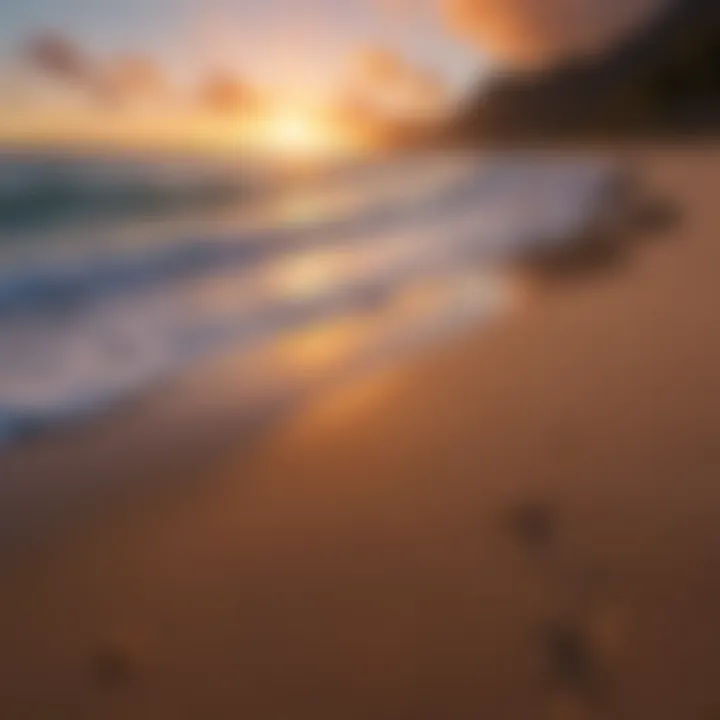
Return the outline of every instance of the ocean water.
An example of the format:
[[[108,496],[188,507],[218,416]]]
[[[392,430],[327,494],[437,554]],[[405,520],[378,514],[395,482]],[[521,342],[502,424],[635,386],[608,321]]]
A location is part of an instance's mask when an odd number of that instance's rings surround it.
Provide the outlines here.
[[[526,251],[576,238],[601,214],[617,176],[611,166],[598,160],[439,153],[376,159],[320,168],[252,167],[237,160],[154,157],[125,158],[0,153],[0,449],[38,430],[93,417],[122,400],[142,394],[222,353],[240,353],[279,343],[294,333],[361,316],[369,328],[356,355],[410,344],[420,336],[439,337],[438,329],[483,322],[509,300],[502,284],[508,268]],[[388,312],[420,294],[427,299],[410,312]]]

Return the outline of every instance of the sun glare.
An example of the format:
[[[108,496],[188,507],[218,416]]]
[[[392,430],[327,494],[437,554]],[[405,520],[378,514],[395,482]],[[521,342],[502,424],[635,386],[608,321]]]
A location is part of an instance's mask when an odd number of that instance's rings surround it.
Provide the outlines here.
[[[309,160],[320,158],[326,158],[331,155],[352,152],[357,142],[353,139],[353,134],[331,115],[301,107],[289,107],[272,110],[260,117],[256,117],[246,133],[248,142],[261,152],[282,157]]]
[[[280,152],[291,154],[314,154],[326,148],[329,139],[328,135],[329,129],[319,122],[307,116],[286,114],[279,116],[268,121],[265,133],[266,139],[270,145]]]

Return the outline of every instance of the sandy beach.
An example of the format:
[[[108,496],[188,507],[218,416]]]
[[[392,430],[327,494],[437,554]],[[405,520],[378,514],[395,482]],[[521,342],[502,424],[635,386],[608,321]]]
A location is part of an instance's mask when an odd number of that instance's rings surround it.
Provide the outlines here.
[[[179,428],[167,438],[153,435],[154,409],[143,406],[84,431],[71,431],[0,459],[0,716],[3,720],[124,719],[307,720],[613,718],[668,720],[720,718],[720,326],[717,315],[720,281],[719,206],[720,150],[700,145],[690,148],[633,150],[641,183],[673,201],[681,215],[675,227],[632,240],[620,262],[605,271],[530,291],[522,306],[487,328],[426,352],[415,360],[347,383],[250,440],[231,419]]]

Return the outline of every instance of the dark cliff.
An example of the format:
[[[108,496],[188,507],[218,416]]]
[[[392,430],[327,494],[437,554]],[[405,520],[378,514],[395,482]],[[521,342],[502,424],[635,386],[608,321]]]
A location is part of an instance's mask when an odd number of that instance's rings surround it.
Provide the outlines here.
[[[455,139],[485,141],[622,135],[626,134],[691,133],[720,129],[720,0],[676,0],[633,38],[601,55],[561,66],[549,71],[501,76],[463,105],[449,129],[449,134]]]

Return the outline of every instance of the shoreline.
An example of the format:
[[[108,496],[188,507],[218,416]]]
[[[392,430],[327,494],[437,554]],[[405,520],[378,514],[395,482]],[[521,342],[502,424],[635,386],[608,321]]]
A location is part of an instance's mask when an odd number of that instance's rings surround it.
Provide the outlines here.
[[[254,442],[297,415],[309,410],[332,390],[290,385],[275,399],[257,400],[257,408],[243,403],[243,392],[253,395],[252,382],[237,381],[238,367],[247,366],[252,375],[264,364],[278,359],[251,352],[249,360],[231,351],[170,379],[95,416],[39,432],[6,448],[0,456],[0,505],[5,508],[6,520],[0,524],[0,558],[3,545],[15,551],[15,540],[22,542],[26,524],[38,529],[40,546],[46,526],[62,533],[72,531],[73,524],[98,508],[107,507],[126,496],[130,505],[145,492],[143,485],[158,477],[185,475],[192,477],[216,458],[233,452],[237,443],[251,450]],[[538,298],[567,284],[572,288],[592,281],[595,274],[602,276],[636,253],[644,253],[642,228],[613,229],[608,237],[573,239],[553,252],[520,262],[510,273],[517,287],[528,286],[531,298],[519,299],[521,307],[510,307],[503,311],[499,323],[512,322],[512,314],[527,312]],[[357,325],[361,329],[365,320],[362,315],[299,334],[300,344],[314,346],[313,336],[331,338],[330,353],[320,354],[320,362],[332,363],[333,335],[343,337]],[[423,363],[423,354],[443,353],[442,342],[406,358],[390,362],[389,372]],[[331,379],[330,387],[341,388],[375,372],[369,368]],[[636,147],[614,160],[635,176]],[[482,338],[489,328],[461,329],[460,336],[478,333]],[[631,206],[638,191],[648,193],[633,176]],[[597,148],[586,149],[579,157],[596,158]],[[533,150],[520,152],[521,158],[533,157]],[[373,323],[372,311],[366,320]],[[674,152],[689,152],[685,147]],[[186,473],[188,465],[196,470]]]

